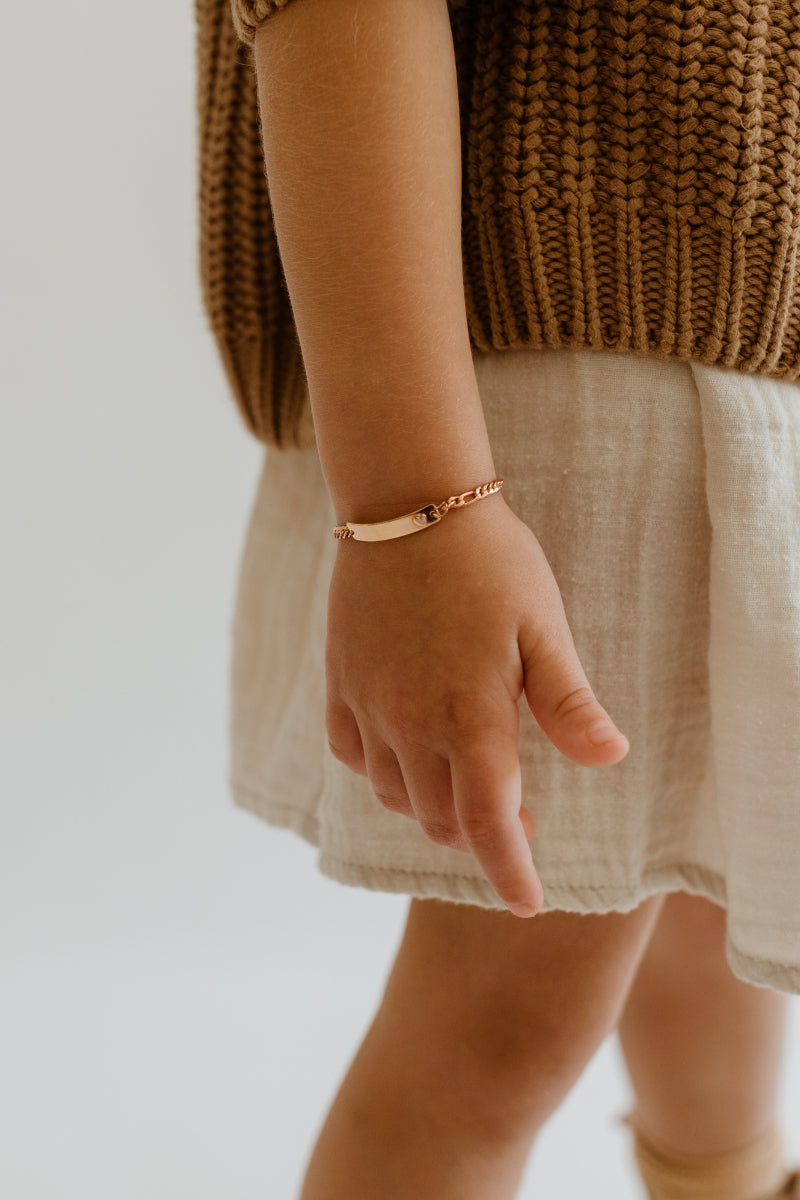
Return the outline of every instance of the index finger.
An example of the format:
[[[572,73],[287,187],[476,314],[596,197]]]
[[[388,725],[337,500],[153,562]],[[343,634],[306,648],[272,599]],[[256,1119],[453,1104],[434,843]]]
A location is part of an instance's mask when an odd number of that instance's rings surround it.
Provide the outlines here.
[[[454,805],[461,830],[488,879],[508,908],[518,916],[531,916],[540,909],[543,899],[543,888],[533,863],[529,842],[519,815],[521,804],[521,774],[517,746],[512,740],[494,731],[478,739],[472,738],[469,743],[453,749],[450,760]]]

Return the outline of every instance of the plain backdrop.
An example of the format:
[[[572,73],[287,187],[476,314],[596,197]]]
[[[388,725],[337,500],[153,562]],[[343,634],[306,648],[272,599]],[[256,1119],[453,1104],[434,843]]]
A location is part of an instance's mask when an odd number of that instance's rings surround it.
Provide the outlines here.
[[[372,1014],[400,937],[408,899],[342,886],[317,874],[313,848],[232,805],[227,784],[228,659],[236,573],[263,449],[245,430],[226,384],[201,304],[197,251],[194,13],[191,5],[72,3],[4,6],[0,20],[2,379],[2,590],[2,837],[0,841],[0,1197],[12,1200],[292,1200],[319,1124]],[[615,1042],[608,1041],[541,1136],[521,1195],[554,1199],[585,1195],[631,1200],[640,1195],[619,1118],[631,1099]],[[783,1106],[791,1150],[800,1157],[800,1049],[795,999]]]

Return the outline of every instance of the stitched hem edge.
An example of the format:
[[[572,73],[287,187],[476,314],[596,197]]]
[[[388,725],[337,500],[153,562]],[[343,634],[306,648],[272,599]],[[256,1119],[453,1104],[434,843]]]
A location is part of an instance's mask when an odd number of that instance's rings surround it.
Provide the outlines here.
[[[229,780],[234,804],[272,825],[297,834],[318,851],[317,868],[322,875],[343,885],[456,903],[465,903],[500,911],[506,908],[487,879],[473,874],[441,873],[397,867],[389,868],[344,860],[321,848],[319,842],[319,822],[316,816],[281,802],[269,800],[246,785]],[[653,894],[680,891],[701,896],[728,909],[724,877],[709,869],[689,862],[655,866],[643,872],[636,882],[616,886],[550,882],[541,874],[544,896],[541,913],[556,910],[583,914],[631,911]],[[740,950],[727,934],[726,943],[727,958],[733,974],[746,983],[800,995],[800,967],[753,957]]]
[[[738,949],[729,939],[727,945],[727,956],[732,971],[738,978],[753,984],[794,994],[800,994],[800,967],[776,963],[748,955]]]

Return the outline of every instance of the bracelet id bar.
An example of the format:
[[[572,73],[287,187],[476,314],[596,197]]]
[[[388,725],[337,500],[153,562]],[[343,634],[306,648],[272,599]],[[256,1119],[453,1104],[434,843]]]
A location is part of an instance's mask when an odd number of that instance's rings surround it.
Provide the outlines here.
[[[335,527],[333,531],[334,537],[341,539],[352,538],[356,540],[373,542],[401,537],[429,527],[441,521],[444,515],[453,507],[463,507],[502,489],[503,479],[494,479],[471,490],[448,498],[439,504],[431,503],[396,518],[381,522],[365,523],[348,522],[343,525]]]
[[[356,540],[369,541],[377,541],[405,536],[441,521],[442,517],[435,504],[428,504],[413,512],[383,522],[367,523],[358,523],[348,522],[345,527]],[[337,536],[347,537],[346,533]]]

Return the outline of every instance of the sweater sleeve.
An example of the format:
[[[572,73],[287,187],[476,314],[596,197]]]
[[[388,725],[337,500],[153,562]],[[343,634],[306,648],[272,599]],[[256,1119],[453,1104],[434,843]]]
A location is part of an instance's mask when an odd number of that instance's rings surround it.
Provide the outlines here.
[[[251,45],[254,41],[256,30],[271,14],[285,7],[292,0],[230,0],[233,23],[240,41]]]
[[[287,6],[293,0],[230,0],[233,22],[238,38],[244,43],[253,44],[257,28],[273,13]],[[469,0],[447,0],[449,8],[457,8],[466,4]]]

